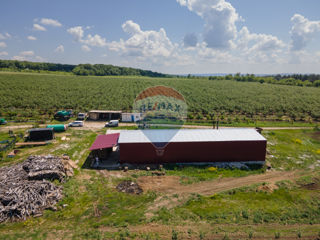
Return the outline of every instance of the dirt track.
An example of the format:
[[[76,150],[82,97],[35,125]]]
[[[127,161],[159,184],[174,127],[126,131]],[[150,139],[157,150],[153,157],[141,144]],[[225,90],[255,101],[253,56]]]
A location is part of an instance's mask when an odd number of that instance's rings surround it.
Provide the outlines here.
[[[85,121],[84,123],[84,127],[75,127],[72,129],[83,130],[95,130],[104,128],[105,122],[103,121]],[[312,129],[312,127],[264,127],[261,129],[266,130],[287,130],[308,129]],[[2,126],[0,127],[0,131],[4,131],[17,129],[22,128],[32,128],[33,125],[28,124],[24,125],[18,125]],[[182,128],[195,129],[212,129],[212,126],[194,125],[183,125]],[[119,126],[136,126],[136,124],[134,123],[119,123]],[[160,126],[174,127],[177,125],[164,124]],[[47,125],[45,124],[41,124],[40,127],[44,127]],[[219,127],[222,128],[235,128],[233,127]],[[255,128],[253,127],[244,127],[247,128]],[[66,122],[62,124],[69,124]]]
[[[290,180],[295,178],[298,176],[298,172],[295,171],[291,172],[283,172],[276,171],[258,175],[251,175],[246,177],[234,178],[226,178],[203,182],[193,184],[189,185],[181,185],[179,182],[180,177],[174,176],[143,176],[138,179],[138,183],[144,191],[151,190],[162,192],[168,194],[186,194],[195,193],[203,195],[208,196],[212,195],[216,193],[233,189],[254,184],[266,182],[269,183],[275,183],[279,181],[286,180]]]

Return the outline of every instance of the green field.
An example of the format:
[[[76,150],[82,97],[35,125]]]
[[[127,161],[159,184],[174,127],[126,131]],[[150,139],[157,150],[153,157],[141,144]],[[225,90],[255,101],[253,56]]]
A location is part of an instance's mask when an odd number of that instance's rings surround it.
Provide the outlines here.
[[[94,109],[104,109],[130,111],[135,98],[145,88],[158,85],[163,85],[172,87],[180,92],[185,98],[188,105],[188,115],[189,119],[210,121],[219,115],[220,123],[225,124],[253,124],[258,121],[284,121],[291,122],[295,121],[316,122],[320,120],[320,88],[288,86],[221,80],[166,78],[126,77],[87,77],[46,74],[18,73],[10,73],[0,72],[0,114],[10,119],[22,120],[27,119],[51,119],[56,110],[70,108],[76,111],[86,111]]]

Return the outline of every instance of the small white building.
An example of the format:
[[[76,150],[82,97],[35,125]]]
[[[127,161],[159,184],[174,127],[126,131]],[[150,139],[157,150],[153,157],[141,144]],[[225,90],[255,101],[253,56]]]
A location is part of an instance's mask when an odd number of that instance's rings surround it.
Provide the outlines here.
[[[141,120],[142,116],[142,114],[140,113],[122,113],[121,116],[121,121],[124,122],[136,122],[140,120]]]

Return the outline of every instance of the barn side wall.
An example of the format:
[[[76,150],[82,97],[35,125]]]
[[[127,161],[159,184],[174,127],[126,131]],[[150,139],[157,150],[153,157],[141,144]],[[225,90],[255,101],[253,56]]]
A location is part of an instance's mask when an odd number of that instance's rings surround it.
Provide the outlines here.
[[[152,164],[168,163],[207,162],[240,162],[261,161],[265,161],[266,151],[266,141],[231,141],[227,142],[222,142],[172,142],[168,144],[164,150],[163,155],[157,154],[156,149],[152,143],[120,143],[120,163],[126,163],[143,164],[147,163]]]

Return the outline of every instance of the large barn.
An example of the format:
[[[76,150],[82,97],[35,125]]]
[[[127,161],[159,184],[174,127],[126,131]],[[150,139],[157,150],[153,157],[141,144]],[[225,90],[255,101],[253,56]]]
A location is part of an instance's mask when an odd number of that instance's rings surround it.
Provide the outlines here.
[[[178,130],[174,129],[167,129],[163,130],[133,130],[121,131],[118,142],[120,151],[120,163],[145,164],[178,163],[195,163],[200,162],[204,163],[217,162],[265,162],[267,140],[254,129],[191,129],[193,130],[182,129]]]

